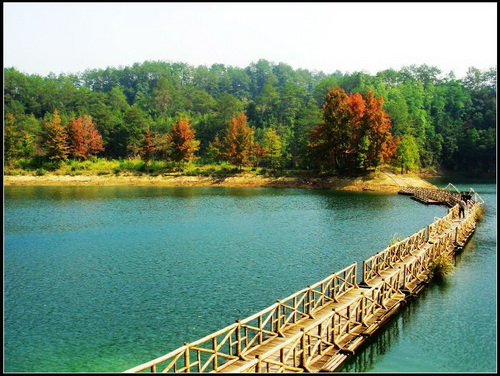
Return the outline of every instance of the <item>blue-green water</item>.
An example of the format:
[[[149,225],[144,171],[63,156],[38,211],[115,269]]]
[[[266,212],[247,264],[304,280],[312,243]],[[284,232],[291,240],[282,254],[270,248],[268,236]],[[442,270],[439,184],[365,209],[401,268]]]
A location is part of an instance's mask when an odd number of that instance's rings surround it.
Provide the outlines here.
[[[328,275],[385,248],[394,234],[408,236],[447,212],[446,207],[421,205],[405,196],[383,194],[260,188],[64,187],[9,187],[5,188],[4,227],[4,370],[8,372],[119,372],[154,358],[247,316]],[[407,306],[367,348],[345,366],[345,371],[491,371],[496,369],[496,198],[495,184],[473,186],[487,201],[487,213],[471,243],[457,262],[456,270],[447,285],[431,285],[421,297]]]
[[[463,251],[456,257],[454,272],[439,283],[435,281],[405,307],[378,333],[363,347],[359,354],[343,364],[337,371],[346,372],[492,372],[497,371],[496,358],[496,312],[497,247],[496,226],[496,188],[494,184],[486,184],[479,180],[460,182],[454,180],[456,188],[467,192],[471,186],[478,192],[485,201],[485,216],[478,226],[475,233]],[[446,179],[428,179],[435,185],[444,188],[450,180]]]

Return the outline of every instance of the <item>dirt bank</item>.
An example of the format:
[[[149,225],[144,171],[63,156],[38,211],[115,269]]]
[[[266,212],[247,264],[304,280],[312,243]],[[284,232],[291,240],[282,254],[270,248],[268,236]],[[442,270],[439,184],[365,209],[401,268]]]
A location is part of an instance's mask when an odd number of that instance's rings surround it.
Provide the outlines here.
[[[233,187],[265,187],[318,188],[357,191],[370,191],[396,193],[403,186],[427,187],[434,188],[434,186],[415,175],[396,175],[387,171],[377,171],[366,176],[355,178],[340,178],[336,177],[326,178],[269,177],[243,173],[225,177],[183,176],[119,176],[111,175],[91,176],[81,175],[77,176],[57,175],[30,176],[26,175],[18,176],[4,176],[4,185],[93,185],[102,186],[119,185],[142,186],[210,186]]]

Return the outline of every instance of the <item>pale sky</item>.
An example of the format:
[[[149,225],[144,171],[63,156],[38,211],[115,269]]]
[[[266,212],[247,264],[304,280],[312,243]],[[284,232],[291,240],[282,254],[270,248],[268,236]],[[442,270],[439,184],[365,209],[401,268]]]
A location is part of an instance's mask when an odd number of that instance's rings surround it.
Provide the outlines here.
[[[463,77],[470,65],[483,70],[497,65],[497,3],[475,3],[178,3],[4,3],[4,67],[13,67],[28,74],[78,73],[88,69],[127,66],[149,60],[157,60],[210,66],[214,63],[243,67],[262,58],[275,63],[284,62],[294,67],[333,73],[337,70],[344,72],[365,71],[371,74],[390,68],[396,69],[413,64],[424,64],[436,66],[446,74],[453,70],[457,77]]]

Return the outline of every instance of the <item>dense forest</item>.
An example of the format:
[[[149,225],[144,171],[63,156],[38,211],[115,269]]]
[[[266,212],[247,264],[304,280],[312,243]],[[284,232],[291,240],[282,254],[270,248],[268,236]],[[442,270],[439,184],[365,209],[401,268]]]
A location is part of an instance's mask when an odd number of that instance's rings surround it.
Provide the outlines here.
[[[45,161],[64,162],[67,158],[82,159],[93,158],[187,161],[195,159],[198,164],[230,162],[236,165],[257,165],[288,169],[307,169],[346,173],[368,169],[387,162],[406,170],[426,168],[494,175],[496,160],[496,67],[483,72],[471,67],[464,78],[458,79],[453,73],[443,74],[438,68],[425,65],[405,67],[398,71],[390,69],[372,75],[362,72],[325,74],[259,60],[244,69],[218,64],[194,67],[187,64],[149,61],[128,67],[88,70],[82,73],[41,76],[24,74],[12,67],[4,69],[4,164],[39,164]]]

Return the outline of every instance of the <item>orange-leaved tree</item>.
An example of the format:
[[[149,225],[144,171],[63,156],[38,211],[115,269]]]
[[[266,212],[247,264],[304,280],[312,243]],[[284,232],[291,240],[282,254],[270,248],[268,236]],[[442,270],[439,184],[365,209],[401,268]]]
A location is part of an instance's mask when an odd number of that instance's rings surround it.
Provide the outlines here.
[[[151,130],[148,128],[145,132],[142,148],[142,159],[147,162],[151,159],[155,150],[152,134]]]
[[[237,116],[233,116],[225,137],[225,150],[224,154],[227,160],[236,165],[241,169],[241,166],[250,164],[252,157],[252,151],[254,135],[253,129],[247,125],[247,118],[243,112],[240,112]]]
[[[58,110],[55,108],[51,119],[44,122],[45,127],[44,144],[45,150],[46,148],[48,158],[53,161],[60,162],[66,161],[69,153],[68,136],[66,129],[62,125]]]
[[[381,163],[390,159],[394,154],[396,146],[390,131],[390,121],[388,116],[382,108],[383,102],[381,97],[376,98],[371,91],[363,95],[356,93],[347,95],[342,88],[332,88],[326,96],[323,106],[323,123],[316,126],[311,130],[309,146],[310,153],[313,159],[321,169],[347,173],[366,170],[371,167],[376,167]]]
[[[193,160],[195,157],[194,153],[199,149],[200,142],[195,139],[195,131],[191,127],[189,123],[189,118],[186,116],[179,116],[178,120],[173,126],[170,132],[168,133],[167,138],[170,144],[170,157],[175,161],[180,163]]]
[[[370,91],[365,94],[364,98],[366,105],[366,111],[364,120],[366,129],[364,130],[366,137],[370,140],[366,155],[366,159],[364,163],[364,168],[372,167],[376,167],[382,163],[388,161],[394,157],[397,147],[397,143],[390,131],[391,123],[388,115],[383,108],[383,97],[375,97],[373,92]]]
[[[70,144],[70,152],[74,158],[82,159],[86,159],[104,150],[102,138],[98,131],[95,123],[90,115],[84,115],[69,121],[68,131]]]

